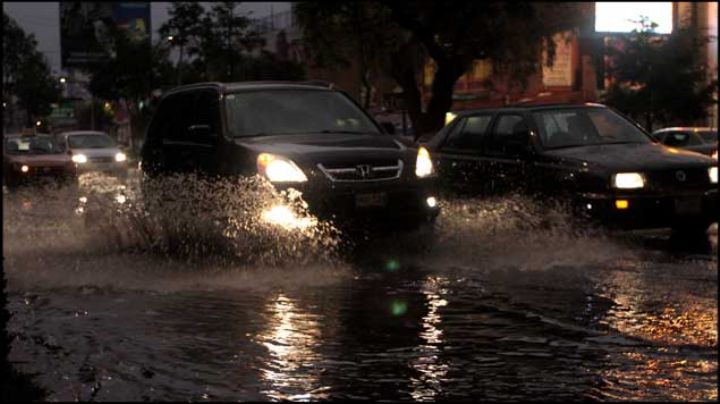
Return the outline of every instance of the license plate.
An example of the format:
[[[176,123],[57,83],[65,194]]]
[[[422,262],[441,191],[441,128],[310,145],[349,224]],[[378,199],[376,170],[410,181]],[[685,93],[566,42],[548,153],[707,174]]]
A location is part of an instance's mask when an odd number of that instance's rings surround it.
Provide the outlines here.
[[[676,214],[684,216],[689,215],[696,215],[702,213],[702,202],[700,198],[695,197],[693,198],[675,198],[675,210]]]
[[[355,197],[355,203],[356,207],[360,208],[373,207],[380,207],[385,206],[387,198],[386,193],[369,193],[367,194],[357,194]]]

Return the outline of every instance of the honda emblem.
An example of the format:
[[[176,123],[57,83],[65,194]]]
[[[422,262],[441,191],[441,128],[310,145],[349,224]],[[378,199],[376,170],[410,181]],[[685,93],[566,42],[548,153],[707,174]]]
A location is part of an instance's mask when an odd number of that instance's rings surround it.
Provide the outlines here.
[[[359,165],[355,167],[357,172],[363,179],[368,178],[369,178],[372,172],[372,167],[369,165]]]

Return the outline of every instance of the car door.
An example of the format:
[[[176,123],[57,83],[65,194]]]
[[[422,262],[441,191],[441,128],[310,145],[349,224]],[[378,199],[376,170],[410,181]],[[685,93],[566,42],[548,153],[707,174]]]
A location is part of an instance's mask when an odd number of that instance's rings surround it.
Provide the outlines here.
[[[484,138],[492,118],[492,114],[480,114],[461,117],[438,148],[437,165],[438,172],[445,188],[453,193],[465,195],[474,195],[484,193],[485,179],[485,170],[484,166],[486,162],[483,155],[483,148]]]
[[[524,191],[526,187],[526,180],[525,173],[529,147],[529,127],[526,120],[521,114],[513,113],[506,113],[497,116],[493,124],[491,132],[487,139],[485,151],[487,161],[486,172],[490,186],[490,192],[494,194],[503,194],[516,191]]]
[[[168,99],[171,111],[164,121],[160,130],[163,154],[166,171],[172,173],[189,173],[197,170],[197,165],[193,158],[193,145],[189,138],[188,128],[188,124],[193,113],[195,97],[195,92],[184,92],[171,95],[172,99]]]
[[[219,101],[219,94],[217,90],[213,89],[196,91],[194,99],[194,105],[191,113],[188,117],[186,130],[187,138],[184,145],[188,152],[185,156],[187,160],[187,164],[193,167],[193,169],[203,173],[213,174],[217,173],[217,154],[221,130],[220,124]]]

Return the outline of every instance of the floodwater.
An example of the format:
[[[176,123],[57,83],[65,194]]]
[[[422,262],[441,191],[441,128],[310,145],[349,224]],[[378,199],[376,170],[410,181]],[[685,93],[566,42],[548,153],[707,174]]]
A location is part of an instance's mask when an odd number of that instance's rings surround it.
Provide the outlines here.
[[[211,185],[195,180],[170,184],[172,191],[204,196],[196,204],[169,203],[147,215],[135,178],[122,185],[104,177],[84,177],[81,190],[27,191],[3,195],[3,250],[12,318],[8,327],[14,339],[10,359],[47,390],[49,401],[92,400],[291,400],[354,399],[426,401],[449,399],[521,400],[675,400],[714,401],[718,399],[717,270],[717,225],[709,233],[710,250],[678,250],[669,245],[666,232],[607,233],[572,229],[561,215],[539,219],[527,202],[517,198],[485,200],[444,200],[433,243],[422,242],[416,235],[378,237],[362,242],[350,256],[342,252],[339,234],[330,226],[304,217],[294,229],[264,223],[262,213],[279,197],[256,182]]]

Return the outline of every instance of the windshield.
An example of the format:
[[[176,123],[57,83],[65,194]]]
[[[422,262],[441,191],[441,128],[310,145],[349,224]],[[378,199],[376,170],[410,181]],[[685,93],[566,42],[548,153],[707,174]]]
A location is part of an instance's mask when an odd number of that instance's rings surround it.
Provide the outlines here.
[[[380,134],[378,128],[360,109],[342,94],[334,91],[302,90],[269,90],[240,92],[226,95],[225,101],[228,129],[232,137],[266,135],[309,133],[363,133]]]
[[[115,142],[110,136],[103,134],[80,134],[76,135],[68,135],[68,144],[71,149],[87,149],[110,148],[115,147]]]
[[[603,108],[580,108],[576,109],[564,109],[539,111],[533,113],[539,129],[541,142],[545,149],[555,149],[559,148],[606,144],[639,143],[652,143],[651,139],[631,123],[611,110]]]
[[[5,139],[5,152],[9,154],[52,154],[61,153],[63,150],[53,137],[45,135],[37,135],[35,136],[9,137]]]

